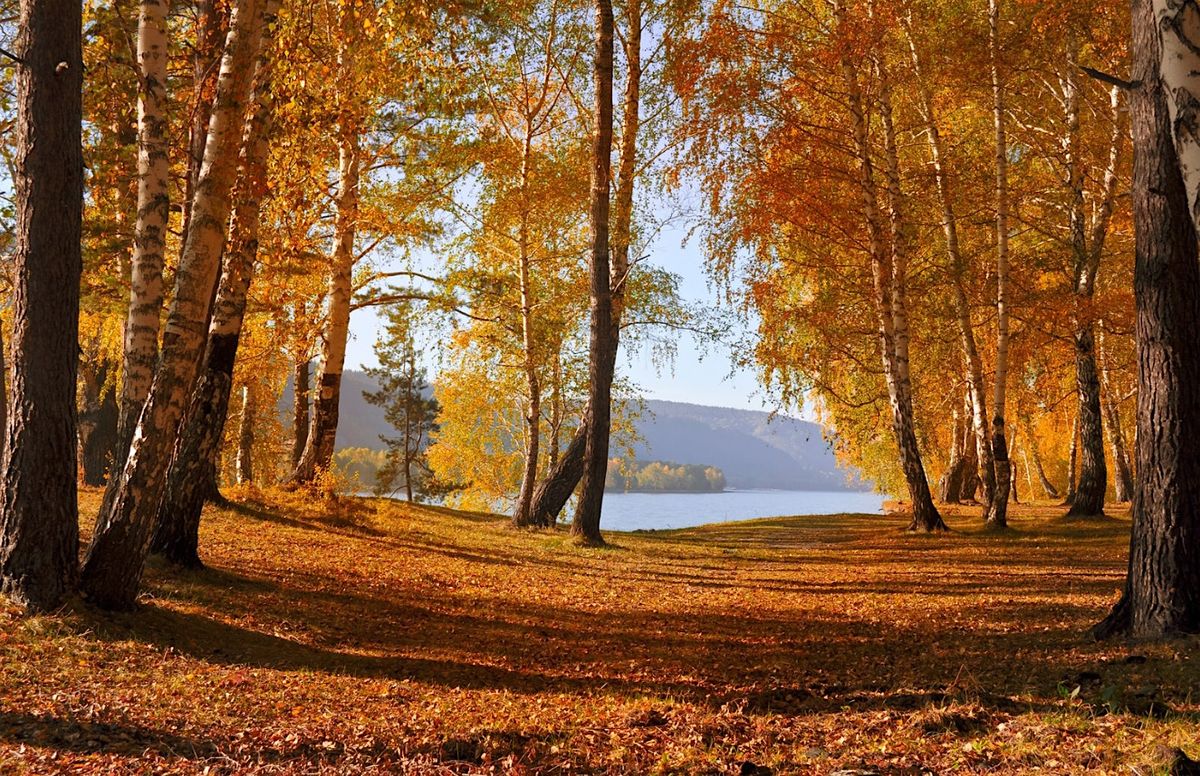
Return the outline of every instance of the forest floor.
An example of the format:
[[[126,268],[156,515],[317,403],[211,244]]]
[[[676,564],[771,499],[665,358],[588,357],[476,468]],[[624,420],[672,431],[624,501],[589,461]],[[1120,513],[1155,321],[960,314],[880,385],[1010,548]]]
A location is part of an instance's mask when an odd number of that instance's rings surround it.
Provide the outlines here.
[[[203,571],[178,573],[152,560],[138,611],[108,616],[77,602],[53,616],[23,618],[0,606],[0,773],[769,773],[1035,773],[1166,773],[1174,748],[1200,759],[1200,639],[1159,645],[1091,642],[1086,633],[1116,599],[1124,574],[1129,522],[1121,509],[1108,519],[1068,523],[1054,505],[1014,507],[1010,533],[982,533],[977,508],[950,511],[950,535],[904,535],[905,518],[855,515],[770,519],[668,532],[610,534],[608,548],[576,548],[564,531],[514,531],[499,517],[361,499],[330,508],[265,497],[233,508],[209,510],[202,532]],[[82,526],[87,534],[100,494],[84,493]]]

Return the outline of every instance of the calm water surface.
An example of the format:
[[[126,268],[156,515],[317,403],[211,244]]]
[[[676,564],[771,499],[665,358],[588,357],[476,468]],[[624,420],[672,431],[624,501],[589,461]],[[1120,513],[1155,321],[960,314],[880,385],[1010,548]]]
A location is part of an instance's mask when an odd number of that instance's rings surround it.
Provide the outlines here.
[[[710,523],[742,520],[765,517],[851,513],[882,514],[884,497],[876,493],[834,491],[733,490],[720,493],[687,494],[639,493],[605,493],[601,528],[605,530],[623,531],[684,528]]]

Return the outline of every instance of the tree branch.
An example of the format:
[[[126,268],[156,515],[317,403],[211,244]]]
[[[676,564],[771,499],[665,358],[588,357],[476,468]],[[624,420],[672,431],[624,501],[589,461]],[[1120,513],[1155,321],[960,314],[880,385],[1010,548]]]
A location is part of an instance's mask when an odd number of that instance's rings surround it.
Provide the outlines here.
[[[1092,78],[1124,90],[1134,90],[1139,88],[1142,84],[1141,80],[1131,81],[1125,80],[1099,70],[1086,66],[1081,65],[1080,68],[1085,74]]]
[[[0,48],[0,54],[19,64],[25,65],[26,64],[25,60],[3,48]]]

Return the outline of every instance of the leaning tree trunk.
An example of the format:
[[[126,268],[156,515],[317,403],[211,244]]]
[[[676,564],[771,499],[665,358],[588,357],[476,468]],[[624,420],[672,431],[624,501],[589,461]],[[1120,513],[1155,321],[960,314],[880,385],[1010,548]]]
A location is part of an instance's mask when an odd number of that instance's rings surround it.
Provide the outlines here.
[[[867,225],[880,350],[892,413],[892,426],[898,449],[901,466],[909,489],[913,512],[909,530],[920,531],[946,530],[946,526],[934,505],[917,443],[913,421],[912,393],[908,378],[906,344],[903,350],[897,349],[896,280],[895,255],[887,252],[883,217],[878,202],[871,144],[863,99],[854,62],[845,55],[839,64],[853,126],[854,144],[858,167],[863,217]],[[904,234],[897,162],[889,139],[888,188],[894,234],[898,237]],[[834,7],[839,28],[846,26],[845,7],[840,3]],[[890,104],[884,101],[885,116],[890,126]],[[902,323],[906,320],[902,313],[899,319]]]
[[[205,338],[204,323],[207,319],[230,212],[245,106],[250,86],[252,69],[263,34],[264,9],[258,0],[239,0],[234,4],[201,173],[173,301],[164,332],[160,363],[128,457],[111,500],[101,512],[83,568],[81,586],[88,599],[102,608],[128,609],[134,606],[166,479],[173,445],[195,381]]]
[[[600,522],[607,468],[611,419],[611,389],[614,373],[617,343],[612,341],[613,316],[610,271],[609,219],[610,201],[610,178],[613,118],[613,14],[611,0],[595,0],[593,80],[595,84],[590,217],[591,246],[589,265],[591,308],[590,322],[589,391],[590,414],[588,418],[580,497],[572,527],[572,535],[587,543],[603,544]]]
[[[956,318],[962,350],[967,364],[968,385],[971,394],[976,447],[985,503],[991,504],[996,488],[994,456],[987,417],[986,388],[982,360],[977,346],[966,288],[967,262],[959,242],[957,217],[954,208],[940,132],[932,94],[923,74],[923,64],[910,22],[905,20],[905,32],[908,40],[913,70],[918,84],[919,104],[939,200],[944,245],[951,277]]]
[[[241,167],[235,192],[230,239],[209,325],[202,369],[175,445],[151,548],[178,566],[201,568],[198,545],[201,516],[205,502],[221,500],[217,484],[217,472],[248,293],[257,256],[261,204],[266,190],[266,168],[271,127],[271,54],[268,46],[262,46],[257,64],[252,108],[242,135]],[[275,20],[279,0],[269,0],[263,23],[271,25]]]
[[[1033,429],[1032,422],[1028,415],[1023,415],[1021,419],[1025,431],[1026,449],[1033,462],[1041,486],[1047,498],[1058,499],[1060,495],[1057,489],[1046,475],[1042,461],[1038,444]]]
[[[1200,325],[1200,264],[1197,260],[1195,212],[1172,139],[1172,126],[1186,135],[1188,127],[1174,122],[1168,108],[1169,99],[1185,97],[1194,105],[1196,91],[1186,89],[1197,69],[1196,41],[1188,41],[1188,51],[1180,53],[1171,41],[1181,28],[1159,23],[1154,13],[1170,16],[1170,5],[1162,0],[1133,0],[1133,75],[1137,85],[1130,94],[1135,154],[1133,192],[1136,239],[1134,288],[1137,311],[1138,374],[1137,451],[1138,473],[1132,510],[1133,522],[1128,573],[1124,594],[1107,618],[1093,630],[1097,637],[1124,635],[1139,638],[1155,638],[1200,631],[1200,477],[1200,362],[1200,349],[1194,347],[1195,332]],[[1159,78],[1160,35],[1163,40],[1163,78]],[[1193,144],[1194,137],[1175,138],[1177,144]]]
[[[139,67],[137,216],[134,237],[129,300],[124,333],[124,361],[119,408],[118,433],[114,459],[118,468],[123,467],[138,419],[149,392],[158,355],[160,320],[164,297],[163,280],[164,252],[168,232],[170,167],[167,87],[168,65],[168,39],[167,20],[169,0],[142,0],[139,4],[137,55]]]
[[[189,121],[186,142],[186,164],[183,183],[184,191],[182,203],[181,234],[184,238],[181,251],[186,244],[186,235],[192,220],[192,207],[205,154],[209,126],[217,85],[217,70],[222,54],[223,31],[228,27],[229,3],[221,0],[196,0],[195,43],[191,49],[192,93],[187,115]]]
[[[32,612],[54,609],[73,586],[77,574],[78,528],[76,469],[76,390],[83,192],[82,128],[82,5],[76,0],[21,0],[18,29],[16,83],[17,126],[15,144],[18,151],[14,179],[17,220],[13,261],[13,301],[11,413],[4,430],[3,486],[0,490],[0,590]]]
[[[1016,486],[1007,445],[1005,419],[1009,345],[1008,278],[1008,151],[1005,124],[1004,86],[1001,77],[999,62],[1000,43],[999,38],[1000,15],[999,0],[989,0],[989,48],[993,106],[996,210],[997,340],[991,437],[996,483],[986,508],[985,525],[991,530],[1007,528],[1007,507],[1010,486],[1016,499]]]
[[[359,117],[355,115],[356,107],[351,105],[342,109],[337,134],[339,153],[339,180],[336,204],[335,242],[328,284],[328,315],[323,340],[321,364],[309,430],[304,450],[288,481],[291,485],[310,484],[319,471],[328,470],[332,463],[339,421],[340,393],[349,328],[352,291],[352,273],[355,260],[355,244],[358,222],[360,171],[361,158]],[[353,49],[344,43],[338,53],[345,100],[350,102],[348,81],[353,77]],[[347,13],[344,25],[352,24],[353,14]]]

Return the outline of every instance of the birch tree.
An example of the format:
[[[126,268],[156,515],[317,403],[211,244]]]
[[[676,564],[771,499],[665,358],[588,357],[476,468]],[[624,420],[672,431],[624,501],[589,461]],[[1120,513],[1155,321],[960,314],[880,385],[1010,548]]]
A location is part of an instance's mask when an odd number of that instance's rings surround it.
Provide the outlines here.
[[[134,235],[129,298],[124,337],[124,356],[118,424],[118,438],[114,458],[119,468],[126,457],[139,416],[149,392],[158,355],[158,341],[163,302],[163,267],[170,213],[169,191],[170,175],[167,83],[168,69],[168,44],[167,19],[169,0],[143,0],[139,5],[137,48],[139,76],[138,99],[137,216]]]
[[[604,487],[607,474],[611,412],[611,394],[617,343],[612,341],[613,311],[611,281],[609,219],[610,213],[610,180],[613,116],[613,13],[611,0],[594,0],[595,48],[593,64],[594,102],[590,214],[591,247],[589,261],[591,311],[589,359],[589,412],[586,418],[586,443],[579,501],[572,525],[572,536],[588,544],[603,544],[600,526]]]
[[[160,358],[152,387],[136,430],[128,459],[98,519],[82,570],[81,589],[88,599],[102,608],[129,609],[135,603],[170,460],[170,453],[194,383],[205,336],[205,325],[225,239],[246,103],[251,83],[250,77],[263,33],[265,9],[257,0],[238,0],[232,11],[205,153],[173,299],[165,327]]]
[[[229,239],[209,325],[201,370],[176,440],[151,547],[177,565],[194,568],[202,567],[198,547],[198,531],[204,503],[221,495],[210,491],[217,481],[218,460],[228,414],[234,367],[242,334],[248,296],[257,257],[261,214],[267,186],[266,174],[272,127],[273,102],[271,89],[273,48],[268,41],[261,49],[255,69],[255,85],[241,141],[240,166],[234,195]],[[275,23],[280,0],[268,0],[263,22],[269,30]]]
[[[1006,391],[1008,378],[1009,330],[1008,289],[1009,233],[1008,148],[1005,124],[1006,119],[1005,94],[1000,68],[1000,0],[989,0],[989,45],[995,145],[995,177],[996,267],[997,289],[996,298],[997,340],[993,403],[992,440],[996,487],[986,507],[985,524],[991,529],[1007,528],[1007,507],[1012,470],[1005,432]]]

